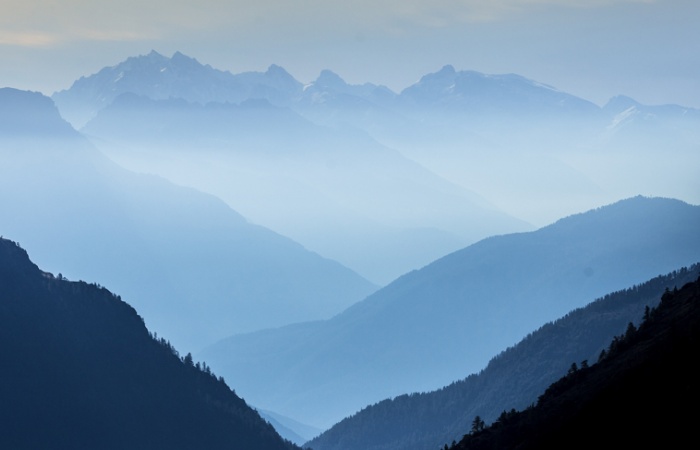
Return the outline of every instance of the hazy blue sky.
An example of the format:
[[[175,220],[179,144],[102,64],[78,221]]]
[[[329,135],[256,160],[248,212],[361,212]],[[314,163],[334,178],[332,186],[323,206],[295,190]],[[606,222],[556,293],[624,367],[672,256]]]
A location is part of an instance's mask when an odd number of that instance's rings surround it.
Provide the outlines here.
[[[236,72],[265,69],[272,63],[281,65],[302,82],[312,81],[322,69],[329,68],[351,83],[372,82],[400,91],[424,75],[451,63],[457,70],[475,70],[488,73],[517,73],[602,104],[612,95],[627,94],[646,104],[677,103],[700,108],[700,0],[255,0],[0,0],[0,85],[49,93],[68,87],[76,79],[131,56],[148,53],[152,49],[169,56],[177,50],[220,69]]]

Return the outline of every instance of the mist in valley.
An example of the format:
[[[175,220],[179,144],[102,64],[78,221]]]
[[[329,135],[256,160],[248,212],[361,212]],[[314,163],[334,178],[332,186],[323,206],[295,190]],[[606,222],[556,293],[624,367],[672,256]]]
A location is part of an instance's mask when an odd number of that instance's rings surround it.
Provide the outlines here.
[[[174,38],[168,21],[155,20],[150,30],[171,38],[114,38],[126,47],[100,53],[92,65],[78,64],[70,38],[0,29],[0,49],[9,61],[21,60],[18,48],[30,48],[38,55],[53,47],[82,71],[68,79],[62,64],[45,77],[65,80],[60,87],[37,92],[3,68],[0,74],[0,127],[0,236],[17,242],[50,279],[84,281],[108,288],[136,310],[153,336],[189,364],[215,372],[283,436],[300,446],[327,430],[315,450],[357,450],[335,425],[350,417],[361,424],[366,407],[407,394],[432,392],[480,373],[500,353],[517,345],[534,330],[615,291],[626,289],[700,262],[700,101],[686,72],[698,66],[684,38],[658,40],[658,65],[646,73],[641,62],[655,47],[627,12],[657,19],[654,35],[676,23],[680,34],[696,5],[680,0],[663,8],[656,2],[602,2],[593,6],[556,2],[558,7],[504,0],[488,7],[467,1],[458,15],[426,6],[407,9],[395,23],[383,2],[374,19],[352,32],[352,44],[306,39],[300,30],[266,50],[278,59],[260,64],[259,46],[293,24],[308,23],[290,12],[290,23],[269,12],[271,36],[250,40],[248,49],[226,34],[242,61],[224,65],[217,49],[223,33],[243,32],[211,26],[207,34],[217,45],[204,46],[192,35]],[[339,7],[319,10],[319,16],[337,20],[342,10],[351,24],[361,18]],[[392,68],[382,52],[397,48],[393,78],[384,84],[378,75]],[[611,18],[636,32],[640,42],[622,39]],[[573,36],[591,36],[587,46],[578,46],[559,28],[568,22]],[[547,25],[539,39],[526,22]],[[601,28],[591,34],[574,17]],[[319,52],[298,53],[301,42]],[[257,64],[240,68],[246,54]],[[598,21],[597,8],[610,14]]]

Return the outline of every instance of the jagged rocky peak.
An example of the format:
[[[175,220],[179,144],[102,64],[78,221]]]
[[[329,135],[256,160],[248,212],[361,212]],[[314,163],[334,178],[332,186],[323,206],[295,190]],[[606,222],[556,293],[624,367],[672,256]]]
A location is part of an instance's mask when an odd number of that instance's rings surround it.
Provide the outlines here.
[[[291,93],[295,93],[301,89],[303,85],[290,74],[282,67],[275,64],[271,64],[263,75],[266,80],[266,83],[270,85]]]
[[[168,59],[167,57],[152,49],[145,57],[146,58],[153,61],[162,61]]]
[[[340,76],[328,69],[323,69],[314,83],[315,86],[322,88],[342,88],[347,86],[347,84]]]
[[[265,74],[270,77],[279,78],[293,78],[284,68],[280,66],[275,64],[271,64],[266,71]]]
[[[184,69],[189,68],[200,68],[205,67],[211,69],[211,66],[201,64],[197,59],[187,56],[177,50],[170,59],[171,66],[182,68]]]
[[[147,54],[128,58],[124,61],[114,66],[104,68],[101,72],[112,70],[133,70],[151,66],[165,66],[171,59],[153,50]]]
[[[440,81],[447,80],[453,80],[457,76],[457,72],[453,65],[444,65],[438,72],[427,74],[421,78],[420,82],[430,82],[440,80]]]
[[[439,71],[427,74],[421,77],[418,82],[404,89],[401,94],[411,97],[427,89],[435,95],[434,89],[443,89],[443,88],[454,84],[458,74],[452,65],[445,65]]]
[[[456,72],[454,66],[448,64],[442,67],[438,74],[447,75],[455,74]]]

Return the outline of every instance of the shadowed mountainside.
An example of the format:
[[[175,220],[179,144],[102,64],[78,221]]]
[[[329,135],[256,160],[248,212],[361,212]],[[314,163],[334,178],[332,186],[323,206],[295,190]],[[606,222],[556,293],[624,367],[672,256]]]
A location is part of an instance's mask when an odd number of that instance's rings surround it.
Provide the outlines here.
[[[422,269],[407,274],[329,320],[298,324],[229,338],[203,350],[199,355],[236,383],[237,389],[256,405],[319,427],[327,427],[372,403],[401,394],[434,390],[483,369],[492,357],[523,338],[533,330],[605,294],[644,282],[650,278],[697,262],[700,251],[700,207],[671,199],[635,197],[566,218],[533,232],[491,237],[440,259]]]
[[[573,441],[578,448],[593,448],[603,444],[616,448],[684,448],[696,437],[694,426],[698,414],[686,406],[697,404],[700,397],[695,371],[695,357],[700,347],[700,279],[663,295],[658,306],[647,313],[639,328],[631,324],[624,333],[614,338],[601,360],[596,364],[580,368],[573,363],[567,375],[554,383],[539,397],[537,404],[520,412],[504,412],[492,426],[482,429],[478,426],[453,448],[469,450],[556,449],[569,446]]]
[[[267,423],[204,364],[194,363],[190,354],[182,358],[170,343],[151,335],[134,309],[108,290],[95,284],[69,281],[40,270],[16,243],[0,238],[0,351],[4,360],[0,378],[0,420],[4,429],[0,436],[0,447],[18,450],[44,448],[73,450],[86,449],[228,449],[293,450],[297,447],[279,437],[272,426]]]
[[[503,410],[523,409],[534,403],[539,395],[552,383],[568,372],[572,362],[586,361],[592,365],[615,337],[625,331],[630,322],[639,325],[646,307],[655,307],[666,289],[674,289],[697,279],[700,274],[700,264],[696,264],[627,289],[612,293],[539,328],[517,344],[494,357],[483,370],[436,391],[403,395],[377,403],[340,422],[305,445],[316,450],[413,450],[436,448],[463,437],[467,425],[477,416],[487,423],[495,421]]]

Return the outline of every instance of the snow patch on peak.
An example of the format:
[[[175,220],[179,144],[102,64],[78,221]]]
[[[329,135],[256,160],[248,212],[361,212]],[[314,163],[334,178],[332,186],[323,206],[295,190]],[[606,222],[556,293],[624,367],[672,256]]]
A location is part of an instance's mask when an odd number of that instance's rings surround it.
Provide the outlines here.
[[[613,112],[623,112],[632,107],[639,107],[640,105],[637,101],[627,96],[622,95],[618,95],[611,98],[604,107],[605,110]]]
[[[629,121],[633,117],[639,114],[639,109],[635,106],[630,106],[630,107],[618,114],[614,116],[613,120],[607,127],[608,130],[612,130]]]
[[[559,93],[563,93],[562,91],[550,85],[539,82],[532,80],[526,80],[534,87],[544,89]]]

